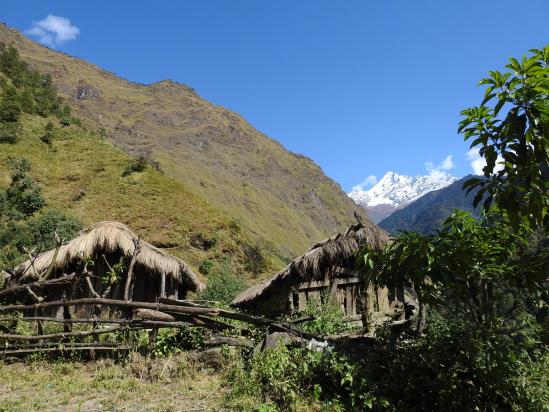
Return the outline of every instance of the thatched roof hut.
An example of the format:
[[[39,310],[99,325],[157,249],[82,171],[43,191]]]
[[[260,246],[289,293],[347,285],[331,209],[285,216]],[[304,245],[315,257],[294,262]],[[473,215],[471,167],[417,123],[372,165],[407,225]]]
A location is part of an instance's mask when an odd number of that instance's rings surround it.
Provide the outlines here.
[[[139,239],[139,253],[136,254],[133,274],[135,278],[135,300],[152,301],[160,295],[161,278],[164,277],[164,292],[168,297],[183,298],[187,291],[201,291],[204,287],[190,267],[182,260],[161,250],[150,244],[141,240],[135,233],[122,223],[111,221],[103,221],[95,224],[83,230],[74,238],[67,243],[62,245],[55,256],[55,250],[47,251],[41,254],[32,262],[28,260],[14,269],[14,276],[10,283],[21,283],[32,281],[36,274],[45,272],[55,257],[53,264],[53,272],[58,276],[75,272],[87,262],[92,261],[91,269],[95,275],[95,286],[98,292],[105,286],[102,277],[118,263],[123,262],[126,266],[134,253],[136,242]],[[123,283],[126,273],[122,273],[122,277],[118,283]]]
[[[313,296],[318,297],[321,291],[333,285],[335,277],[339,279],[337,283],[340,288],[350,289],[359,282],[354,272],[354,265],[357,252],[366,246],[376,249],[384,248],[390,241],[389,235],[375,225],[368,222],[354,225],[344,231],[313,245],[311,249],[303,255],[296,258],[285,268],[269,279],[243,292],[233,300],[232,305],[247,310],[263,314],[274,315],[302,308],[303,302],[309,300]],[[300,290],[306,291],[301,294],[305,299],[299,299]],[[351,305],[354,303],[345,301],[344,306]],[[296,290],[298,295],[296,300]]]

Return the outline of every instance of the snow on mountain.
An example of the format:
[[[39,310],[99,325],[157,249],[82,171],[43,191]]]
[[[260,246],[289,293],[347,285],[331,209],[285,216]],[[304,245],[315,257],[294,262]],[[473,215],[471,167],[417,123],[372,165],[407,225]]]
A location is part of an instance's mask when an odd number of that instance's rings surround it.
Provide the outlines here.
[[[393,213],[394,211],[411,203],[428,192],[444,188],[459,179],[447,173],[442,172],[438,172],[423,176],[412,176],[400,175],[390,171],[371,188],[368,191],[361,188],[355,188],[352,192],[348,194],[355,202],[366,210],[372,220],[376,223]]]

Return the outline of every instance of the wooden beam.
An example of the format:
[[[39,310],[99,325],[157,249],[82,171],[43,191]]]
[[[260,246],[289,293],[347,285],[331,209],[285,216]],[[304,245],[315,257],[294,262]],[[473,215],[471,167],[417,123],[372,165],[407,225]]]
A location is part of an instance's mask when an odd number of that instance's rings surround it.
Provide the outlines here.
[[[116,306],[132,308],[142,308],[188,314],[202,314],[212,316],[218,316],[221,310],[217,308],[201,307],[195,307],[168,305],[159,303],[126,301],[113,299],[99,298],[83,298],[72,300],[62,300],[38,303],[26,305],[17,305],[19,304],[0,306],[0,311],[27,310],[50,307],[66,306],[75,306],[89,304],[95,304]]]
[[[41,281],[37,281],[23,284],[0,290],[0,297],[1,297],[22,291],[26,291],[27,287],[41,287],[69,283],[75,278],[76,274],[72,272],[72,274],[49,280]]]

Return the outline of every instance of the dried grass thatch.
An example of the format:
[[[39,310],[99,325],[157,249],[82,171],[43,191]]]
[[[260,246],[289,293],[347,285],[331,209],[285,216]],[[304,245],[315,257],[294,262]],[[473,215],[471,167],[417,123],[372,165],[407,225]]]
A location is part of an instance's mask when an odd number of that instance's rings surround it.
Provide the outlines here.
[[[286,268],[276,274],[271,278],[259,284],[248,289],[235,298],[231,304],[235,306],[244,306],[258,298],[265,295],[274,290],[281,284],[290,280],[308,281],[324,279],[327,268],[341,265],[354,257],[359,250],[366,246],[375,249],[384,248],[390,241],[390,235],[371,223],[362,224],[360,223],[351,227],[344,231],[313,245],[309,251],[303,255],[294,259]]]
[[[110,221],[103,221],[83,230],[72,240],[60,247],[53,269],[57,271],[67,270],[70,266],[82,260],[95,257],[101,254],[118,253],[127,256],[132,256],[135,247],[134,240],[138,239],[137,235],[122,223]],[[140,251],[136,258],[136,265],[157,276],[164,273],[178,284],[184,283],[188,285],[188,290],[199,291],[203,290],[204,286],[198,279],[196,275],[184,261],[161,250],[146,242],[140,240]],[[39,255],[34,261],[35,270],[40,273],[46,271],[54,256],[55,250],[50,250]],[[30,270],[31,261],[29,260],[20,265],[14,270],[15,274],[21,277],[20,281],[28,279],[34,275],[33,270]]]

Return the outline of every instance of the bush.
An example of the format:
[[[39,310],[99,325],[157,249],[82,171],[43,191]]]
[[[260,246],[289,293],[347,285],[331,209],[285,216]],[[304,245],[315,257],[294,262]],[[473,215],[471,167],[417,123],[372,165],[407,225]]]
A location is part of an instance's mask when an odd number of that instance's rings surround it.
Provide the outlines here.
[[[40,137],[41,141],[49,146],[51,145],[54,137],[54,127],[53,122],[49,121],[45,128],[45,132],[44,135]]]
[[[7,86],[4,91],[2,98],[0,101],[0,122],[9,122],[13,123],[18,121],[22,108],[18,98],[17,91],[16,87],[11,86]]]
[[[213,268],[214,264],[214,262],[209,259],[205,259],[200,263],[199,268],[200,273],[201,273],[207,276],[208,275],[209,275]]]
[[[230,388],[229,399],[233,403],[247,397],[276,405],[281,410],[295,410],[297,403],[304,400],[308,403],[321,403],[321,410],[350,410],[447,411],[484,410],[548,411],[549,401],[549,352],[546,345],[540,341],[539,325],[528,314],[513,326],[513,334],[503,323],[488,332],[472,328],[469,322],[457,318],[450,320],[436,315],[425,337],[414,339],[400,339],[394,344],[389,343],[390,336],[381,336],[379,344],[351,358],[347,355],[328,348],[321,352],[300,348],[281,346],[253,354],[250,358],[235,359],[227,369],[224,378]]]
[[[256,275],[264,271],[267,265],[267,261],[264,256],[262,250],[258,247],[253,245],[247,244],[243,244],[243,250],[246,257],[245,266],[245,270],[251,273]]]
[[[124,176],[128,176],[134,173],[143,171],[146,169],[149,162],[149,158],[144,155],[139,155],[129,160],[122,174]]]
[[[371,391],[371,387],[365,376],[364,361],[354,361],[329,349],[322,352],[298,348],[290,348],[282,345],[252,354],[250,360],[234,358],[226,368],[224,379],[229,388],[228,399],[232,405],[247,410],[250,405],[238,405],[239,400],[253,399],[255,406],[259,400],[271,406],[271,410],[296,410],[301,405],[304,410],[332,410],[336,411],[351,410],[381,409],[389,405],[387,401],[377,399]]]
[[[6,122],[4,123],[0,123],[0,143],[14,144],[18,142],[21,131],[21,127],[19,123],[15,122]]]
[[[54,236],[56,232],[61,240],[68,240],[73,238],[82,228],[81,223],[75,219],[53,209],[49,209],[42,214],[33,218],[28,221],[27,225],[32,245],[37,246],[39,250],[47,250],[55,247]]]
[[[42,195],[41,187],[28,175],[31,169],[31,163],[25,159],[20,159],[9,157],[7,163],[11,171],[11,184],[6,190],[6,205],[9,209],[2,212],[19,219],[26,217],[31,216],[45,205],[45,201]]]
[[[328,302],[328,297],[326,296],[321,300],[325,303],[313,300],[308,302],[304,312],[298,313],[296,317],[309,316],[314,318],[314,320],[304,323],[299,327],[303,330],[312,334],[328,336],[329,335],[335,335],[343,333],[351,328],[351,324],[342,309],[339,305]]]
[[[201,292],[200,299],[218,302],[224,304],[229,304],[236,296],[240,292],[245,289],[246,285],[245,281],[234,274],[229,264],[224,262],[223,264],[213,267],[208,275],[207,287],[204,292]]]

